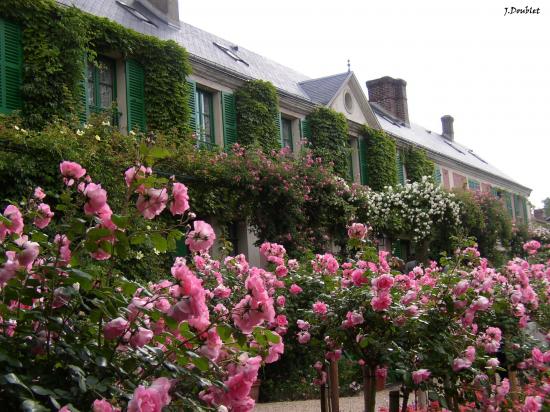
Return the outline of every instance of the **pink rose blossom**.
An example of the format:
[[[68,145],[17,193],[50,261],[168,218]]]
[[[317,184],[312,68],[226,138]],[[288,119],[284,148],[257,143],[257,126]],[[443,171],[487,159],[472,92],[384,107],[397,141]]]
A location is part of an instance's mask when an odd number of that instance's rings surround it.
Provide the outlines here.
[[[173,200],[169,208],[172,215],[179,215],[185,213],[189,208],[189,201],[188,190],[186,186],[181,183],[175,182],[172,188],[172,192]]]
[[[97,399],[93,402],[92,407],[92,412],[116,412],[120,410],[118,408],[114,408],[109,402],[104,399]]]
[[[17,234],[21,235],[23,231],[24,226],[22,214],[16,206],[12,205],[8,205],[4,211],[3,216],[11,222],[8,224],[0,222],[0,244],[4,241],[7,234]]]
[[[371,304],[372,308],[376,311],[383,311],[389,308],[392,302],[392,300],[391,296],[387,293],[383,293],[376,296],[371,300]]]
[[[51,210],[49,205],[44,203],[40,203],[37,209],[38,216],[35,217],[33,222],[36,227],[42,229],[48,226],[54,215],[54,214]]]
[[[367,233],[367,228],[364,224],[358,223],[353,223],[348,229],[348,237],[352,239],[356,239],[363,240],[365,237]]]
[[[532,240],[530,241],[525,243],[523,246],[524,251],[525,251],[530,255],[536,254],[538,249],[542,246],[541,245],[538,241],[534,240]]]
[[[318,301],[312,305],[313,312],[319,315],[325,315],[327,312],[327,306],[324,302]]]
[[[139,196],[136,205],[137,208],[144,218],[149,220],[160,214],[165,209],[168,198],[168,194],[165,188],[161,189],[147,188]]]
[[[270,346],[268,350],[268,355],[265,359],[265,363],[272,363],[277,361],[284,352],[284,345],[282,341],[282,339],[279,335],[279,342]]]
[[[34,191],[34,192],[33,196],[37,199],[39,200],[43,200],[46,196],[46,195],[42,188],[40,187],[36,187]]]
[[[413,372],[412,373],[412,378],[415,384],[418,385],[422,382],[426,380],[430,377],[431,373],[429,370],[425,369],[420,369]]]
[[[299,343],[301,344],[305,344],[309,342],[311,338],[311,336],[309,332],[305,331],[301,331],[297,333],[297,338]]]
[[[493,369],[498,367],[500,363],[498,359],[496,358],[489,358],[487,361],[487,368]]]
[[[92,215],[99,212],[106,205],[107,199],[107,193],[100,185],[93,183],[89,183],[84,190],[83,194],[87,197],[87,201],[84,206],[84,210],[87,215]]]
[[[300,294],[303,290],[301,287],[296,284],[292,284],[289,289],[290,293],[294,295]]]
[[[524,404],[521,410],[523,412],[539,412],[542,408],[542,398],[539,396],[526,396]]]
[[[276,298],[276,302],[279,307],[284,308],[286,303],[286,297],[281,295]]]
[[[29,241],[25,241],[22,246],[23,250],[18,254],[18,260],[19,264],[23,267],[27,267],[31,265],[39,255],[40,248],[38,243]]]
[[[374,278],[371,282],[372,286],[378,290],[382,291],[386,291],[392,287],[394,283],[394,277],[388,274],[382,274],[381,276]]]
[[[163,407],[170,403],[171,399],[168,393],[171,385],[170,381],[166,378],[158,378],[153,382],[151,386],[147,388],[141,385],[135,390],[131,400],[128,404],[128,412],[161,412]]]
[[[198,220],[193,222],[193,230],[189,232],[185,243],[188,245],[190,250],[194,252],[205,252],[209,250],[212,246],[216,238],[214,231],[211,226],[207,223],[203,221]]]
[[[129,325],[128,321],[121,317],[112,320],[104,325],[103,329],[104,335],[106,340],[113,340],[123,335],[126,331]]]
[[[79,179],[86,174],[86,170],[79,164],[75,162],[64,161],[60,163],[60,169],[61,175],[67,179]]]

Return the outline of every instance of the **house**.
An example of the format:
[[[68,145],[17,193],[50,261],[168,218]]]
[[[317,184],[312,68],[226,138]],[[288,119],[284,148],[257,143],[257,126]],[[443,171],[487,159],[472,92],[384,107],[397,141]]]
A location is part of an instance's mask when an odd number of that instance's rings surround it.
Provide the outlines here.
[[[490,192],[503,199],[511,216],[519,222],[527,222],[529,214],[526,199],[530,193],[530,189],[518,183],[489,164],[472,150],[455,141],[452,116],[442,116],[442,133],[436,133],[410,122],[408,113],[405,81],[386,77],[367,81],[368,99],[355,74],[350,71],[314,79],[215,35],[180,21],[177,0],[56,0],[63,6],[72,6],[94,15],[107,18],[135,31],[165,40],[173,40],[188,51],[192,72],[187,81],[192,91],[189,101],[193,127],[198,140],[204,145],[229,146],[236,138],[234,91],[250,78],[270,81],[277,89],[280,105],[279,126],[282,144],[297,152],[307,129],[306,116],[319,105],[331,108],[345,115],[349,128],[349,140],[352,150],[352,172],[354,182],[363,183],[360,128],[365,124],[376,129],[384,130],[396,140],[399,152],[411,146],[423,148],[436,165],[435,179],[446,189],[463,188],[475,191]],[[143,78],[143,68],[115,52],[99,57],[100,66],[87,65],[83,97],[86,110],[83,119],[91,112],[108,108],[115,102],[120,115],[117,119],[121,129],[126,132],[136,126],[145,129]],[[6,50],[1,67],[3,79],[18,76],[17,62],[21,55],[20,36],[12,23],[0,19],[2,50]],[[8,112],[20,103],[14,81],[6,83],[0,99],[0,112]],[[240,251],[248,251],[252,264],[260,257],[250,257],[254,237],[244,224],[235,229]],[[400,161],[398,175],[403,184],[406,179],[406,170]]]

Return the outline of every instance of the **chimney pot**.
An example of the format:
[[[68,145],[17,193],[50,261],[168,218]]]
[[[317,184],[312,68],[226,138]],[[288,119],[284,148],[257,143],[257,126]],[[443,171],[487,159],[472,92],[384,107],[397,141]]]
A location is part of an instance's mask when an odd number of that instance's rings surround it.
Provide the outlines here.
[[[369,101],[376,103],[396,118],[402,121],[408,126],[410,125],[409,120],[407,99],[406,92],[406,82],[401,79],[395,79],[389,76],[385,76],[378,79],[371,80],[366,82],[369,96]]]
[[[452,141],[454,140],[454,130],[453,125],[454,119],[451,115],[445,115],[441,117],[442,127],[442,134],[447,140]]]

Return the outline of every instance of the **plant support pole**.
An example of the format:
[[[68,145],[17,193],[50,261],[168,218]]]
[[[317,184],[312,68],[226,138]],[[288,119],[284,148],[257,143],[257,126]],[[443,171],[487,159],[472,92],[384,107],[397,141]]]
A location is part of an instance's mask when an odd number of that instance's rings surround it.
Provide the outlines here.
[[[339,384],[338,361],[331,361],[329,369],[330,381],[330,392],[331,412],[340,412],[339,405]]]

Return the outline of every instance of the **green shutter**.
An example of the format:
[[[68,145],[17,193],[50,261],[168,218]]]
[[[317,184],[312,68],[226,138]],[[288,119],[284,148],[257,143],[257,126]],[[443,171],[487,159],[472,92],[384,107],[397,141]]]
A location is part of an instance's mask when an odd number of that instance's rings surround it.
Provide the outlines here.
[[[222,101],[222,116],[223,126],[224,146],[225,150],[229,150],[237,141],[237,126],[236,121],[235,98],[232,93],[223,92],[221,93]]]
[[[507,192],[504,192],[503,195],[508,213],[510,217],[514,218],[513,214],[512,201],[511,194]]]
[[[404,258],[404,254],[402,242],[401,240],[397,240],[392,243],[393,256],[403,260]]]
[[[358,149],[359,153],[359,159],[360,179],[360,183],[364,185],[368,185],[368,170],[366,158],[366,145],[364,137],[359,137],[359,145]]]
[[[495,187],[491,187],[491,192],[492,196],[495,196],[493,197],[498,198],[498,189]]]
[[[301,119],[300,122],[300,135],[301,139],[310,139],[311,137],[311,131],[309,123],[307,119]]]
[[[10,113],[11,111],[21,109],[22,105],[21,93],[22,75],[22,57],[21,34],[19,26],[6,20],[0,19],[0,113]]]
[[[79,85],[79,96],[80,100],[79,115],[79,119],[81,123],[86,123],[88,118],[89,113],[88,102],[87,95],[88,97],[87,83],[88,85],[87,78],[87,74],[88,66],[86,53],[83,56],[83,63],[82,78]]]
[[[128,132],[137,127],[143,133],[146,129],[145,98],[144,95],[144,70],[140,64],[133,60],[126,60],[126,90],[127,104]]]
[[[521,218],[520,204],[521,200],[520,201],[520,196],[516,194],[513,195],[514,208],[516,220],[517,218]]]
[[[403,162],[401,154],[399,150],[397,150],[396,159],[396,163],[398,182],[399,183],[403,185],[405,184],[405,179]]]
[[[434,180],[437,186],[440,186],[442,182],[442,178],[441,171],[440,167],[437,165],[435,165],[434,170]]]
[[[279,136],[280,147],[283,147],[283,139],[282,122],[281,113],[279,112],[278,111],[275,117],[275,120]]]
[[[197,109],[196,104],[197,106],[196,93],[196,82],[192,80],[186,80],[188,97],[189,117],[189,125],[192,133],[197,133]]]
[[[524,222],[526,225],[529,221],[529,214],[527,202],[526,198],[522,197],[521,200],[523,207]]]

